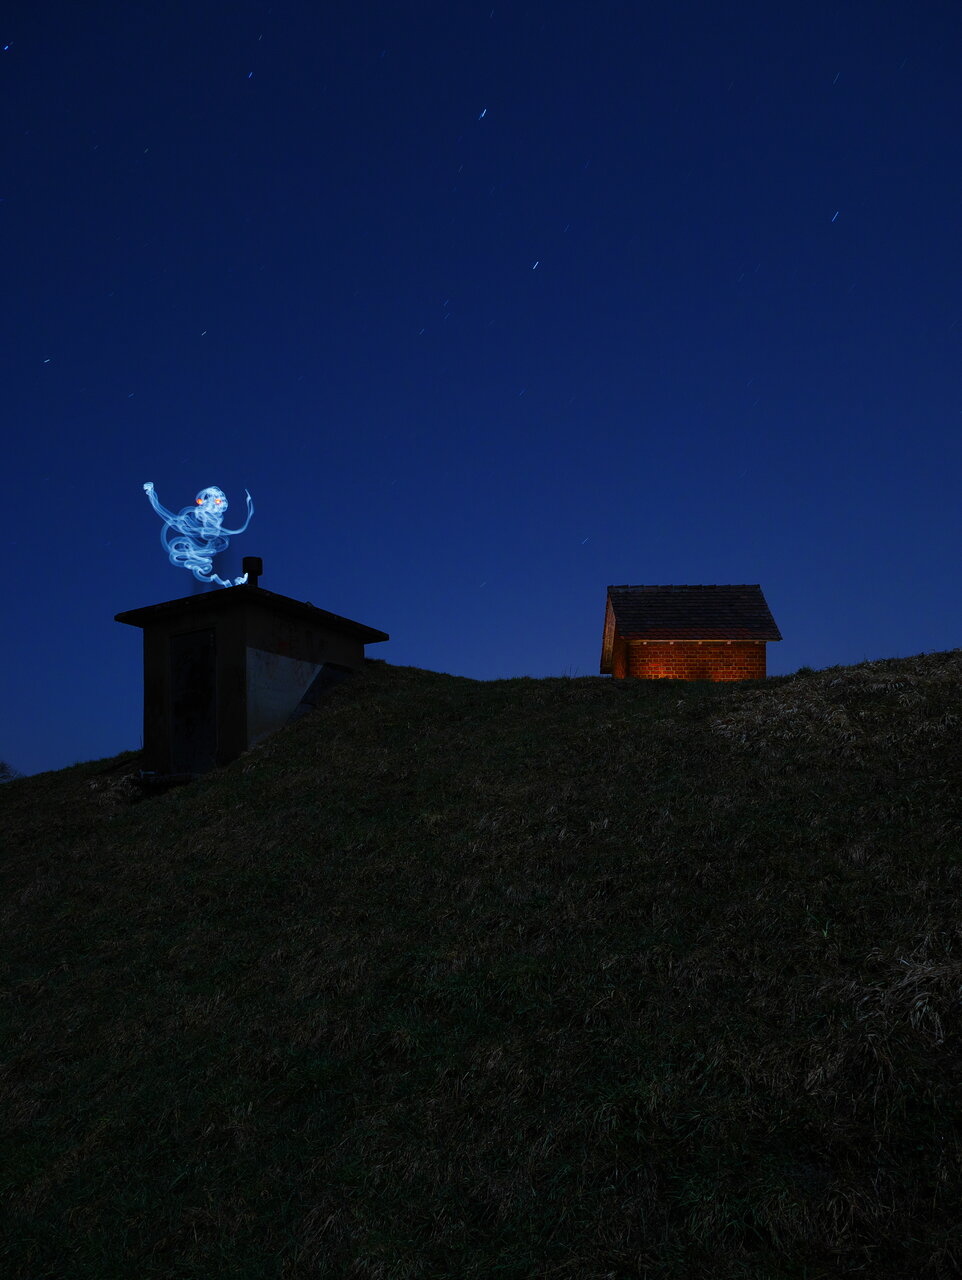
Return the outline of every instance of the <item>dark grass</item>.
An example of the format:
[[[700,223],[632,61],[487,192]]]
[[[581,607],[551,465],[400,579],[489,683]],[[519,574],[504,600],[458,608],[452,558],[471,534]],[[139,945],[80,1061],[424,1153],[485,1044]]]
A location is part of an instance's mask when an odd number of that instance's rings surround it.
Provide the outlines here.
[[[962,1088],[959,889],[962,876],[962,650],[736,684],[521,678],[488,683],[378,663],[331,693],[323,706],[223,769],[161,796],[139,797],[136,752],[0,786],[3,978],[0,1274],[15,1280],[191,1280],[323,1277],[594,1278],[699,1276],[804,1280],[835,1276],[950,1277],[962,1270]]]

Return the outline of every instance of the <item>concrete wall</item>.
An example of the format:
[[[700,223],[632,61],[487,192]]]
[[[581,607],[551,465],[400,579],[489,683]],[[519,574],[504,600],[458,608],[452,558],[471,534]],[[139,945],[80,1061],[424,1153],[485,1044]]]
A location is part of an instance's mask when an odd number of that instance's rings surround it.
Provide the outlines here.
[[[257,604],[248,611],[246,629],[246,742],[248,747],[285,725],[324,664],[332,663],[355,670],[363,668],[364,647],[360,640],[348,634],[320,626],[309,620],[272,612],[269,607]]]
[[[247,648],[247,745],[252,745],[285,724],[314,679],[323,664],[308,662],[257,649]]]
[[[358,671],[364,664],[364,644],[357,638],[328,625],[278,612],[256,601],[243,610],[206,609],[193,603],[189,614],[160,616],[144,628],[144,770],[161,774],[200,773],[233,760],[254,743],[285,725],[325,664]]]

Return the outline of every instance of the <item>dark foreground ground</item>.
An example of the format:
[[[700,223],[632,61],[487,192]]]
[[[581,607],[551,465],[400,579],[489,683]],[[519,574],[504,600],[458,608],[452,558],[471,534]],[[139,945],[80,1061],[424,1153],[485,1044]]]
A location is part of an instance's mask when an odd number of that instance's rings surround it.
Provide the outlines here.
[[[146,798],[135,783],[138,752],[0,786],[3,1000],[0,1273],[12,1280],[292,1280],[309,1277],[618,1280],[622,1277],[952,1277],[962,1272],[962,1056],[960,1048],[962,821],[962,649],[735,685],[617,682],[600,678],[476,681],[374,662],[321,707],[228,766],[184,787]]]

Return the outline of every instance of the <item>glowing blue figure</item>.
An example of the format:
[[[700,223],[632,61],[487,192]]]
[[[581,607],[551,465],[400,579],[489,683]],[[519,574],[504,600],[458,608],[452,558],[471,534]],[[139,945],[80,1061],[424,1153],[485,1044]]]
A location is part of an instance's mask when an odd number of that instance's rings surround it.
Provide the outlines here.
[[[244,584],[248,577],[246,573],[231,583],[213,573],[212,557],[226,550],[229,544],[228,537],[245,532],[254,510],[252,499],[246,490],[248,510],[247,519],[242,527],[236,530],[222,529],[221,523],[229,505],[225,494],[219,487],[208,487],[197,494],[195,506],[183,508],[177,516],[169,512],[158,502],[152,482],[146,482],[144,489],[154,510],[166,523],[161,532],[161,541],[173,565],[189,569],[197,580],[207,583],[215,582],[225,587]],[[168,540],[168,530],[172,530],[181,535]]]

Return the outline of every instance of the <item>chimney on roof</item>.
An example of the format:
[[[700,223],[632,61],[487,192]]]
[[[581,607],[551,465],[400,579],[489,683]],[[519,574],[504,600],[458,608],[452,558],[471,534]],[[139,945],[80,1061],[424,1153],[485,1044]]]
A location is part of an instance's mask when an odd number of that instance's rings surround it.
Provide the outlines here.
[[[261,557],[249,556],[243,558],[242,565],[243,572],[248,575],[246,585],[257,587],[259,577],[263,572],[263,563]]]

